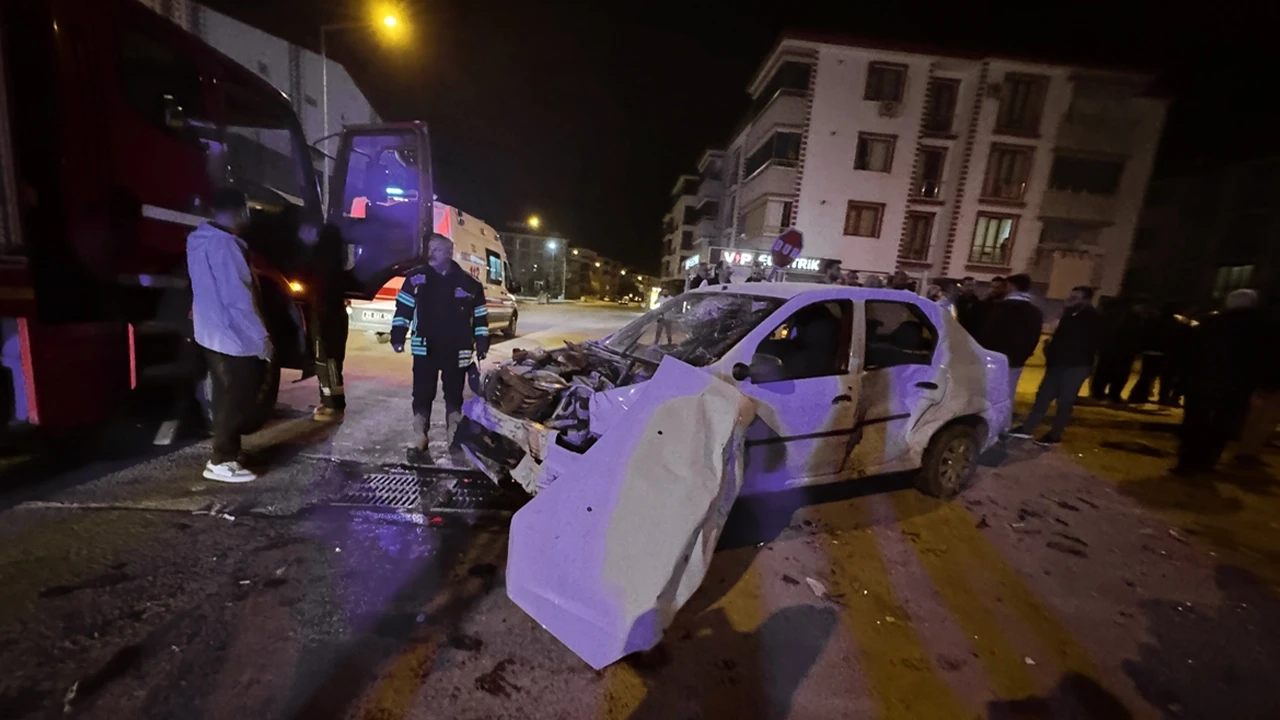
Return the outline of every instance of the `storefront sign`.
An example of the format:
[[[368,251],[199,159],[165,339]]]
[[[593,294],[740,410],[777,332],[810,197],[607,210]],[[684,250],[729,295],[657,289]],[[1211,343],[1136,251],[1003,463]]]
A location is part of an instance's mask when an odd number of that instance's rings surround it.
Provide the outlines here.
[[[770,253],[766,251],[759,252],[751,251],[727,250],[720,250],[720,258],[731,265],[740,266],[753,266],[759,264],[767,264],[770,260]],[[822,259],[818,258],[796,257],[787,269],[799,271],[816,272],[820,270]]]
[[[699,264],[700,260],[700,255],[694,255],[686,260],[683,266],[685,270],[688,270]]]

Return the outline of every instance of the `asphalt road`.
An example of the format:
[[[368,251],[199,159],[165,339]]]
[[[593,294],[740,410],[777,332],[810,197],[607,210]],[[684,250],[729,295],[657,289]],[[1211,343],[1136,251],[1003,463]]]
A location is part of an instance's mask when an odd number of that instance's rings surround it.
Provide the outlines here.
[[[352,407],[341,427],[317,426],[306,413],[316,396],[313,380],[285,387],[280,419],[248,442],[272,470],[250,487],[216,486],[199,478],[208,443],[189,444],[161,454],[84,463],[0,503],[0,718],[968,718],[1271,718],[1280,704],[1280,532],[1276,482],[1267,474],[1230,472],[1189,482],[1167,476],[1175,415],[1084,407],[1064,446],[1052,450],[1014,442],[988,459],[975,486],[950,504],[925,498],[894,477],[780,496],[735,508],[709,575],[656,650],[595,673],[517,609],[503,593],[506,536],[501,522],[442,514],[400,519],[331,506],[354,478],[395,465],[409,440],[409,361],[370,338],[352,337],[346,382]],[[635,315],[615,307],[525,307],[521,337],[495,346],[495,361],[512,349],[598,336]]]

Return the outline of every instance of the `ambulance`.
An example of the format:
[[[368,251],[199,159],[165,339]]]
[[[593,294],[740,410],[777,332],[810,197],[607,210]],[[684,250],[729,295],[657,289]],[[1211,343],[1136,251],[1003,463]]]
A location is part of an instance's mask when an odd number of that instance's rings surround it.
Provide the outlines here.
[[[437,200],[434,204],[435,233],[451,238],[454,244],[454,260],[481,283],[485,290],[490,331],[511,338],[517,334],[518,310],[515,298],[508,290],[509,264],[498,234],[489,224]],[[353,302],[348,308],[351,329],[373,333],[381,343],[388,341],[395,304],[395,299],[404,281],[404,277],[394,277],[379,290],[372,302]]]

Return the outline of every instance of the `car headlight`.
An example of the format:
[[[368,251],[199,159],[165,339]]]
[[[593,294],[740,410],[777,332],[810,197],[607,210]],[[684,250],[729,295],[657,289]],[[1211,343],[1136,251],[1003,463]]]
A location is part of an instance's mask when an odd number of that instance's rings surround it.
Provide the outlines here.
[[[306,289],[302,283],[295,281],[291,281],[288,283],[290,291],[296,294],[301,294]]]

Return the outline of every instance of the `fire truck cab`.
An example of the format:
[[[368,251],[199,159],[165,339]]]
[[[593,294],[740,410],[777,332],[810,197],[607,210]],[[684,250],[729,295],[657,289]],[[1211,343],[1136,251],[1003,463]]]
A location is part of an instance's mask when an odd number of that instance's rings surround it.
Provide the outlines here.
[[[5,421],[60,430],[105,420],[132,389],[157,382],[197,396],[205,372],[192,338],[185,254],[186,235],[209,215],[205,206],[215,187],[242,188],[251,203],[250,262],[261,288],[262,309],[277,353],[260,398],[263,420],[274,406],[281,367],[314,373],[304,277],[313,258],[301,226],[320,227],[325,221],[317,180],[327,161],[307,144],[289,99],[261,78],[133,0],[17,0],[0,3],[0,316],[6,377],[0,378],[0,407]],[[333,178],[335,203],[356,178],[380,186],[380,202],[411,185],[417,198],[356,217],[330,212],[331,223],[343,236],[347,296],[367,298],[423,256],[422,230],[432,221],[430,155],[425,124],[356,128],[342,133]]]

